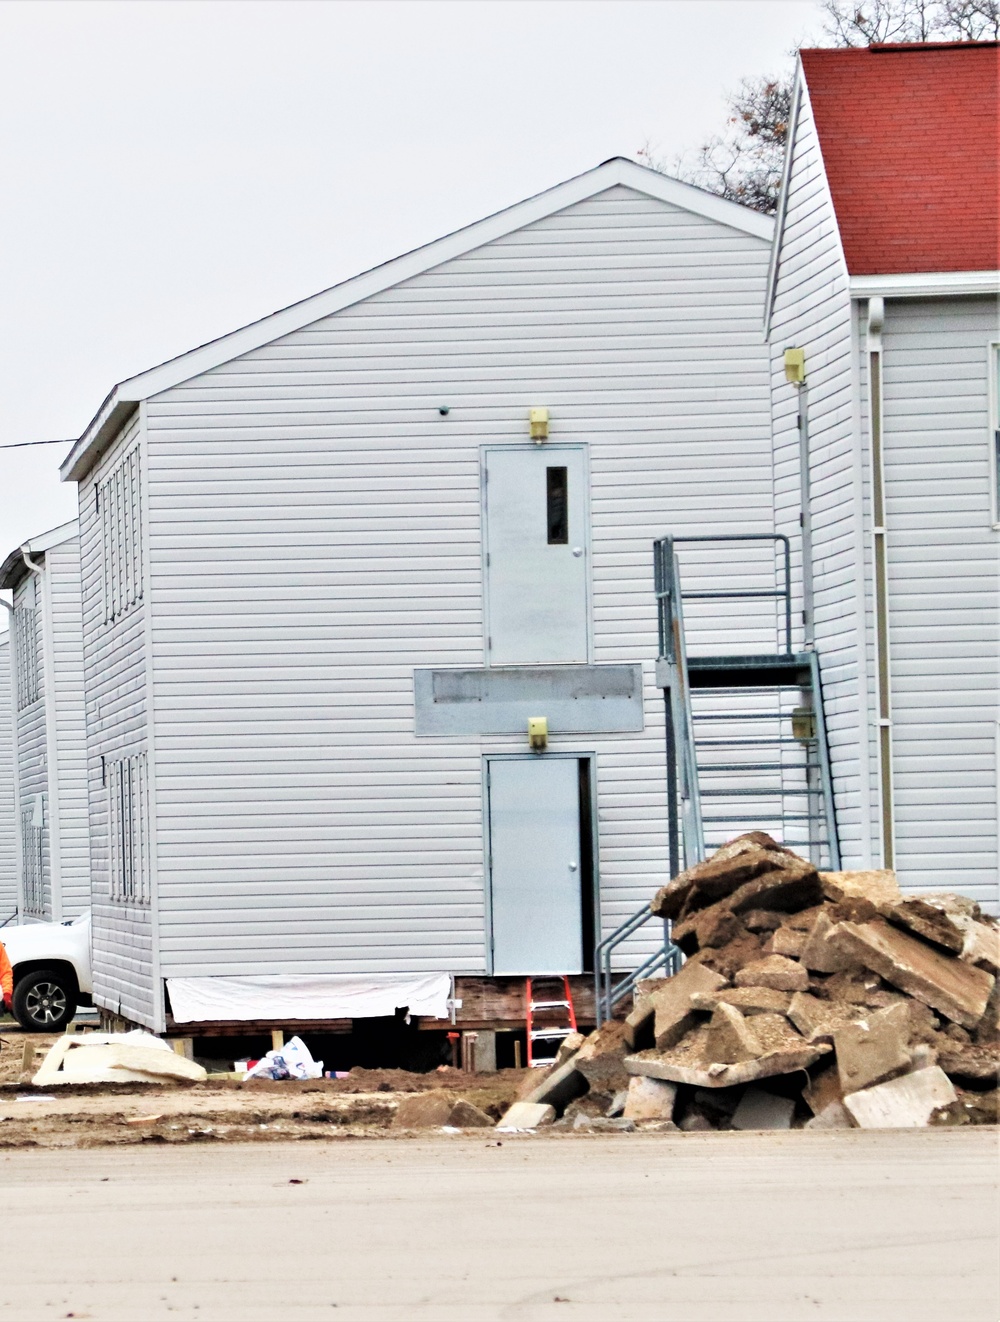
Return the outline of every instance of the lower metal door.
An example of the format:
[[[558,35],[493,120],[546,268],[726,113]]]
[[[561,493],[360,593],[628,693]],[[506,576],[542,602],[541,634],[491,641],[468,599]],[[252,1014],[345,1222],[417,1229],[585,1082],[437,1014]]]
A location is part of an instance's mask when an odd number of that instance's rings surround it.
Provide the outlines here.
[[[579,761],[574,758],[532,757],[528,759],[491,759],[488,764],[488,804],[493,974],[579,973],[583,967]]]

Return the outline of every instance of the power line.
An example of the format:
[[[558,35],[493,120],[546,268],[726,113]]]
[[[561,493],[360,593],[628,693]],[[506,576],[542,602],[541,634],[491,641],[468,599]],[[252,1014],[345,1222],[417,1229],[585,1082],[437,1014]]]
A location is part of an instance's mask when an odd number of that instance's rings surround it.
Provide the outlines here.
[[[75,440],[63,439],[46,440],[0,444],[0,449],[24,448],[34,446],[58,444],[63,445],[71,445],[75,444]]]

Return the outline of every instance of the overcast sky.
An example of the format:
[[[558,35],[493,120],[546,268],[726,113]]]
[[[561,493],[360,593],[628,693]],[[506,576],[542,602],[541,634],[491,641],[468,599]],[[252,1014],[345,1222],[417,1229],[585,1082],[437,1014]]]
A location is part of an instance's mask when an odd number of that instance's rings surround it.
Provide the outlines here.
[[[452,0],[448,3],[386,0],[181,0],[97,3],[5,0],[0,18],[0,444],[78,435],[115,382],[616,156],[633,156],[648,141],[666,158],[692,148],[724,123],[726,94],[742,76],[784,69],[790,49],[819,29],[814,0]],[[0,451],[0,557],[23,540],[75,515],[76,487],[59,483],[57,470],[66,446]]]

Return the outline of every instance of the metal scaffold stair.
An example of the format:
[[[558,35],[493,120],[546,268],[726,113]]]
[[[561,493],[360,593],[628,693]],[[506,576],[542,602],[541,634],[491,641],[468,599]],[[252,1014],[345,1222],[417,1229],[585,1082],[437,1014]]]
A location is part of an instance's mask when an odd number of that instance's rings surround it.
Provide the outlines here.
[[[792,651],[790,540],[779,533],[659,539],[653,546],[659,641],[656,676],[665,698],[668,808],[669,876],[675,876],[736,835],[761,829],[822,868],[839,870],[840,860],[818,654],[814,650]],[[616,981],[612,974],[612,953],[653,917],[645,906],[596,947],[597,1019],[609,1018],[616,1004],[655,969],[676,970],[680,959],[665,924],[663,944],[633,973]],[[690,655],[684,616],[685,603],[694,603],[703,637],[759,638],[761,650]],[[712,555],[721,555],[737,585],[683,590],[678,547],[685,546],[701,559],[700,581],[714,582],[720,575],[705,568]],[[720,603],[727,605],[727,615],[718,617]]]
[[[726,537],[663,538],[653,546],[659,627],[658,685],[664,690],[667,722],[668,810],[672,876],[743,831],[761,829],[826,869],[840,866],[818,656],[814,650],[794,653],[792,647],[789,539],[780,535],[760,534]],[[771,650],[751,654],[689,655],[684,623],[684,602],[727,602],[736,619],[750,602],[775,604],[775,640]],[[683,592],[677,548],[680,544],[717,548],[731,543],[770,543],[777,548],[781,582],[777,587],[741,587]]]

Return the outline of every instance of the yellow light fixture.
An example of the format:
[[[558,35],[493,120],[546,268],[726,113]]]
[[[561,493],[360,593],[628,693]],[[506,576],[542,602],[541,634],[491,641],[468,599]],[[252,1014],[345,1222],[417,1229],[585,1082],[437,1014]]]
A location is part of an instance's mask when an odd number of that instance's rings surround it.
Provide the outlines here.
[[[789,383],[798,384],[805,384],[805,351],[800,348],[786,348],[784,352],[784,367],[786,379]]]
[[[547,717],[531,717],[528,721],[528,739],[530,749],[534,752],[541,753],[546,749],[548,741]]]
[[[548,438],[549,412],[546,407],[532,407],[529,412],[531,439],[540,444]]]

